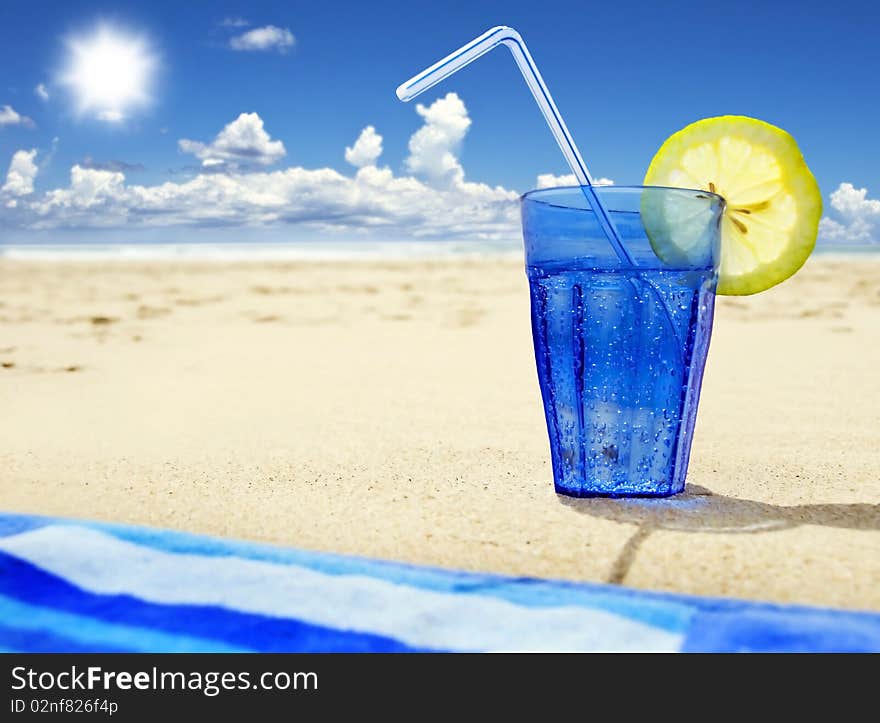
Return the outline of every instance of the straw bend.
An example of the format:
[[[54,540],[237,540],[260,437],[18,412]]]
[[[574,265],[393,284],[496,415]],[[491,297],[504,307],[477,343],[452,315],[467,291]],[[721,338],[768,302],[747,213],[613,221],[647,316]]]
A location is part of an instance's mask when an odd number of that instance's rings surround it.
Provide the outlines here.
[[[497,26],[489,30],[399,86],[396,93],[400,101],[409,101],[501,44],[508,47],[547,123],[585,195],[611,245],[622,262],[632,266],[632,260],[622,243],[607,211],[592,186],[592,178],[580,153],[545,83],[520,34],[509,26]]]
[[[399,86],[396,93],[400,100],[407,102],[445,79],[499,45],[507,46],[542,112],[576,177],[581,185],[592,185],[592,178],[578,150],[574,144],[562,118],[520,34],[513,28],[506,26],[497,26],[489,30]]]
[[[496,26],[429,67],[399,86],[396,92],[399,99],[405,102],[409,101],[434,85],[453,74],[466,65],[475,60],[501,43],[508,44],[509,47],[522,42],[521,36],[512,28],[505,26]]]

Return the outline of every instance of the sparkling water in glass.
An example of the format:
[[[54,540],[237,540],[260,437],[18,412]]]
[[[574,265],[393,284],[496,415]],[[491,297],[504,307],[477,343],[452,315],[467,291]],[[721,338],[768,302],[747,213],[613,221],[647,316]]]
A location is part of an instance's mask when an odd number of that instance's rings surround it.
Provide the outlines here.
[[[686,189],[608,186],[595,188],[634,264],[626,266],[613,251],[580,186],[527,192],[522,198],[522,219],[531,301],[534,347],[550,442],[554,481],[557,492],[572,496],[669,496],[684,488],[702,378],[711,332],[720,242],[719,223],[725,202],[717,195]]]

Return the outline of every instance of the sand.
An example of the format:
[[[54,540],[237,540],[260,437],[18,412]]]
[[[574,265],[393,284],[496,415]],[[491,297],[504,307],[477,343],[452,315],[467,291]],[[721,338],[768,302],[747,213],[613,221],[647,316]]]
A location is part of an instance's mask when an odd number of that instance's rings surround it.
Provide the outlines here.
[[[640,588],[880,610],[880,259],[813,259],[798,276],[762,296],[719,299],[686,493],[665,501],[574,500],[556,496],[552,488],[546,434],[532,354],[526,281],[519,261],[509,258],[434,261],[245,264],[198,262],[0,262],[0,509],[140,524],[470,570],[621,583]]]

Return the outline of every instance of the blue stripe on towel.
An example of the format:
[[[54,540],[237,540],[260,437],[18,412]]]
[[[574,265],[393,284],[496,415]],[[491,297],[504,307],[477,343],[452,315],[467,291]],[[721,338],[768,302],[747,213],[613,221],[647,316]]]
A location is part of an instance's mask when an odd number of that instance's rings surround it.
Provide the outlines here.
[[[0,538],[17,534],[41,527],[51,523],[52,519],[43,517],[27,515],[9,515],[0,513]]]
[[[74,614],[58,610],[54,607],[44,607],[27,604],[0,594],[0,620],[15,621],[19,630],[32,630],[48,632],[59,640],[69,638],[72,645],[93,645],[102,650],[125,650],[145,652],[153,651],[160,652],[248,652],[248,649],[225,645],[218,641],[193,637],[191,630],[184,634],[170,635],[148,627],[132,625],[125,621],[106,622],[98,617],[86,614]]]
[[[179,652],[218,652],[250,649],[266,652],[302,651],[353,652],[404,652],[412,650],[398,641],[380,636],[333,629],[293,620],[250,614],[213,606],[152,604],[129,595],[98,595],[87,592],[59,578],[13,556],[0,553],[0,595],[14,597],[46,611],[51,609],[78,613],[97,621],[110,621],[142,629],[148,638],[143,646],[129,642],[128,649],[135,649],[172,652],[173,636],[180,636]],[[57,626],[47,624],[46,629],[54,633],[67,627],[60,619]],[[0,620],[10,620],[4,610],[0,596]],[[151,631],[162,631],[163,635],[150,638]],[[188,636],[198,636],[198,640],[188,641]]]
[[[616,586],[515,578],[450,571],[116,525],[0,514],[0,649],[28,651],[136,650],[389,651],[420,650],[521,649],[743,651],[880,651],[880,615],[636,591]]]
[[[133,652],[128,648],[117,648],[107,645],[102,645],[95,641],[83,642],[73,640],[67,637],[54,634],[47,630],[17,628],[14,621],[8,621],[8,625],[0,623],[0,648],[4,652],[51,653],[77,653],[100,652],[110,653]]]
[[[743,603],[734,607],[721,605],[721,609],[702,611],[695,617],[682,649],[686,652],[876,652],[880,649],[880,620],[878,616],[834,611],[775,607]]]

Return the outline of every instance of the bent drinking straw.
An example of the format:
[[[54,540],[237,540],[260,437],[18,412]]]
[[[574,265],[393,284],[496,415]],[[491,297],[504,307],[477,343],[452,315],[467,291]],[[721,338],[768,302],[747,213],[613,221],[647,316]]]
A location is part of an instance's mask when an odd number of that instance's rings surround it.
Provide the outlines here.
[[[589,171],[553,100],[549,91],[520,34],[512,28],[505,26],[496,26],[399,86],[396,92],[399,99],[406,103],[502,43],[508,47],[568,163],[601,225],[604,233],[622,263],[629,266],[636,265],[623,245],[606,209],[595,192]]]

